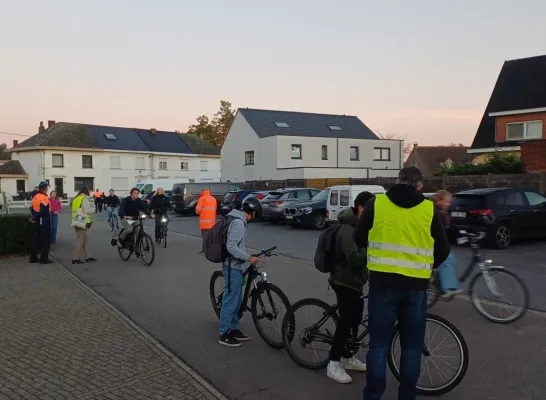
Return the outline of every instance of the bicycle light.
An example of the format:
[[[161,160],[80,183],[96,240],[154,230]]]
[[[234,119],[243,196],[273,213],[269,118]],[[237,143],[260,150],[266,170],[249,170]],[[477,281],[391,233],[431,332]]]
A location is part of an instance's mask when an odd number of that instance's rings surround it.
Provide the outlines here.
[[[267,281],[267,272],[263,271],[265,272],[262,272],[263,281]]]
[[[488,265],[492,265],[493,261],[491,260],[486,260],[485,259],[484,264]]]
[[[167,222],[167,219],[166,218],[162,218],[161,221],[162,222]]]

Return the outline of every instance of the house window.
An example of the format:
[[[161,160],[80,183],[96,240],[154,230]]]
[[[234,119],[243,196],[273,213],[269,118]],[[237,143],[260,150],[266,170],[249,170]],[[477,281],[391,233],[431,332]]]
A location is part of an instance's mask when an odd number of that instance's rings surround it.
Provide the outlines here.
[[[56,168],[63,168],[64,166],[64,155],[62,154],[52,154],[52,166]]]
[[[336,125],[328,125],[328,128],[333,131],[341,131],[343,130],[340,126]]]
[[[160,161],[159,164],[159,169],[162,170],[167,170],[167,161]]]
[[[322,145],[321,150],[322,161],[323,160],[327,160],[328,158],[328,146],[326,145]]]
[[[91,155],[82,155],[82,168],[93,168],[93,160]]]
[[[514,123],[510,123],[506,125],[506,140],[513,140],[536,139],[541,139],[542,137],[543,124],[542,121],[534,121],[532,122]]]
[[[391,159],[390,148],[374,148],[374,161],[390,161]]]
[[[111,188],[115,190],[116,191],[120,191],[122,192],[130,190],[129,185],[129,178],[125,177],[111,177]]]
[[[246,151],[245,154],[245,165],[254,165],[254,151]]]
[[[116,136],[114,134],[110,133],[104,133],[105,138],[108,140],[117,140]]]
[[[120,156],[110,156],[110,168],[113,169],[121,169],[121,160]]]
[[[208,162],[206,161],[200,161],[200,170],[203,171],[208,171]]]
[[[357,146],[351,146],[350,149],[350,160],[353,161],[359,161],[359,147]]]
[[[189,170],[189,166],[188,162],[181,162],[180,166],[181,170]]]
[[[288,123],[284,122],[274,122],[277,127],[282,128],[288,128],[290,127]]]
[[[291,147],[291,158],[294,159],[301,159],[302,157],[302,145],[298,144],[292,144]]]
[[[138,170],[144,170],[145,168],[145,157],[136,157],[135,160],[135,169]]]
[[[25,180],[16,180],[16,189],[17,193],[25,192]]]
[[[94,178],[92,177],[75,177],[74,180],[74,191],[78,192],[82,187],[87,187],[90,191],[94,190]]]

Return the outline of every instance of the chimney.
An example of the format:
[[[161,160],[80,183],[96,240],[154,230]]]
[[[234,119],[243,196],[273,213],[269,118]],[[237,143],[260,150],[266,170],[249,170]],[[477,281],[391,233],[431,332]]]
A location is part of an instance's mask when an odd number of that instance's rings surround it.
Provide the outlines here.
[[[418,142],[414,142],[413,144],[413,148],[417,148],[418,146]]]
[[[151,134],[154,135],[158,132],[157,131],[155,128],[151,128],[150,131]]]
[[[39,132],[40,133],[45,131],[45,127],[44,126],[43,121],[40,121]]]
[[[48,120],[48,129],[52,128],[55,124],[55,121],[53,120]]]
[[[18,140],[13,140],[13,146],[11,147],[15,148],[18,147]]]

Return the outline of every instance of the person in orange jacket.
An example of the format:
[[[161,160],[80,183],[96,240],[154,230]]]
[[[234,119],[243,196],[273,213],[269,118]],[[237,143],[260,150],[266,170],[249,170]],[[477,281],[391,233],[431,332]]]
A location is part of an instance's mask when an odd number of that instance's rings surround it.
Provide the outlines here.
[[[199,226],[201,231],[202,241],[202,249],[200,253],[203,254],[207,233],[212,229],[216,222],[217,201],[211,194],[209,189],[205,189],[202,191],[195,210],[199,217]]]

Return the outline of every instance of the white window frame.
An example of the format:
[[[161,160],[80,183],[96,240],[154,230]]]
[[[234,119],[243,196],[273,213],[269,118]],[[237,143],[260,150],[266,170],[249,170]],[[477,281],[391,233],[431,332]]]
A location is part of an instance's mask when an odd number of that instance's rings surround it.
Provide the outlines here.
[[[200,161],[200,171],[208,171],[208,161],[204,160],[202,161]]]
[[[110,169],[121,169],[121,156],[110,156]]]
[[[321,160],[328,160],[328,145],[322,145],[321,148]]]
[[[189,162],[187,161],[181,161],[181,162],[180,166],[181,170],[188,171],[189,169]],[[185,169],[184,167],[185,165]]]
[[[349,151],[349,157],[350,161],[360,161],[360,151],[359,146],[350,146]],[[351,153],[354,148],[356,151],[356,158],[353,158]]]
[[[250,165],[254,165],[255,161],[255,155],[254,150],[249,150],[251,151],[245,151],[245,162],[244,164],[245,166]]]
[[[291,153],[291,159],[300,160],[302,159],[302,144],[291,144],[291,149],[290,147]],[[295,156],[294,148],[299,148],[299,155]]]
[[[157,169],[162,170],[167,170],[168,168],[168,166],[167,161],[159,161],[159,168]]]
[[[532,140],[541,139],[542,137],[543,136],[536,138],[529,138],[527,137],[528,131],[528,124],[539,123],[540,123],[542,129],[541,130],[543,133],[544,128],[542,120],[531,120],[533,121],[528,121],[509,123],[506,124],[506,141],[523,140]],[[523,125],[524,129],[523,130],[523,137],[515,138],[510,138],[509,135],[509,126],[513,126],[514,125]]]
[[[52,167],[55,168],[64,168],[64,154],[54,153],[52,155]],[[60,165],[55,165],[54,159],[55,161],[55,156],[61,157],[60,158],[61,162]]]
[[[93,169],[93,156],[91,155],[85,154],[81,156],[82,164],[82,169]],[[90,166],[86,166],[84,162],[85,159],[90,159],[91,163],[90,163],[91,165]],[[91,158],[86,158],[89,157]]]
[[[374,147],[374,161],[391,161],[391,148],[387,147]],[[377,158],[375,154],[376,151],[379,151],[379,157]],[[386,152],[388,156],[388,157],[385,158],[383,153]]]
[[[145,170],[145,157],[141,156],[137,156],[136,158],[135,156],[135,169],[138,170]],[[139,164],[139,160],[142,160],[142,166],[140,169]]]

